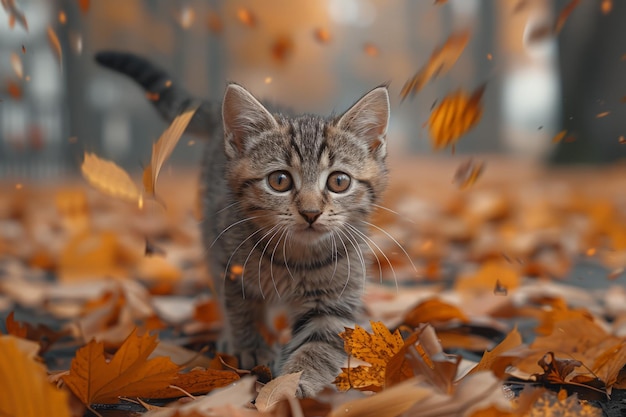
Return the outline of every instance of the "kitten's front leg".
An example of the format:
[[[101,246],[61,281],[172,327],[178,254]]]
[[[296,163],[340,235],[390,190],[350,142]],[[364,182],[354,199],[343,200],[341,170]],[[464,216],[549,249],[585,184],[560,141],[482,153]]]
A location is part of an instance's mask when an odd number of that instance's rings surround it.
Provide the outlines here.
[[[265,306],[263,302],[251,299],[244,299],[240,296],[226,297],[225,302],[225,310],[227,322],[227,326],[226,330],[230,353],[239,357],[240,361],[240,367],[244,369],[251,369],[257,365],[270,365],[275,356],[275,352],[267,343],[259,331],[259,327],[265,319]]]
[[[354,326],[357,314],[362,310],[360,300],[357,296],[351,299],[346,298],[330,300],[322,303],[319,299],[303,305],[314,304],[312,308],[304,310],[300,307],[295,315],[292,332],[292,340],[285,346],[281,355],[281,374],[293,373],[302,371],[298,393],[299,397],[312,397],[333,381],[340,372],[346,358],[342,339],[338,335],[348,326]]]

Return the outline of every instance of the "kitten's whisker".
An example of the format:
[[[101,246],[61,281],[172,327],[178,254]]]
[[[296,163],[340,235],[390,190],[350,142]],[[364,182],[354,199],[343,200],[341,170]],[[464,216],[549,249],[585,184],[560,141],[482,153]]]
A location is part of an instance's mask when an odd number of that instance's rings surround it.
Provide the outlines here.
[[[236,226],[245,222],[253,220],[264,216],[253,216],[238,221],[233,223],[227,227],[220,233],[218,235],[213,241],[210,245],[209,247],[212,248],[217,241],[219,240],[222,235],[232,228]]]
[[[357,256],[359,256],[360,261],[362,265],[363,275],[362,284],[362,291],[365,291],[365,287],[367,279],[366,268],[366,263],[362,248],[358,241],[356,236],[349,230],[345,229],[344,232],[349,235],[349,238],[351,238],[351,243],[353,239],[353,245],[357,251]]]
[[[392,235],[385,230],[378,226],[372,223],[362,220],[361,220],[363,223],[376,229],[382,232],[396,244],[404,254],[409,261],[417,277],[419,275],[418,271],[411,258],[407,251],[404,248]]]
[[[261,281],[262,277],[261,276],[262,262],[264,258],[265,253],[270,244],[276,235],[281,231],[280,226],[272,235],[268,240],[268,241],[264,247],[259,258],[258,267],[258,273],[259,279],[258,278],[259,285],[259,289],[264,300],[265,296]],[[280,299],[280,295],[276,287],[276,283],[275,283],[272,272],[270,275],[275,289],[278,296]],[[270,272],[271,270],[271,261],[270,263]],[[278,227],[279,225],[274,226]]]
[[[282,249],[283,255],[284,264],[288,273],[292,280],[293,281],[295,281],[295,278],[290,270],[289,266],[288,265],[286,253],[286,243],[290,236],[291,236],[291,232],[289,231],[288,231],[284,241],[283,240],[283,245]]]
[[[216,215],[240,203],[239,201],[235,201],[235,202],[230,204],[219,210],[215,212]]]
[[[340,293],[338,298],[342,298],[341,297],[347,286],[349,282],[350,278],[351,267],[350,262],[350,257],[346,246],[343,240],[339,234],[336,235],[339,239],[344,249],[344,252],[346,256],[347,266],[347,272],[346,281]]]
[[[244,281],[245,269],[248,261],[258,245],[269,235],[277,228],[279,227],[278,225],[274,225],[271,229],[260,238],[253,246],[249,252],[246,258],[242,267],[241,281],[242,285],[242,292],[244,289]],[[263,298],[264,299],[266,298],[265,297],[262,291],[261,290],[261,294]],[[261,277],[259,275],[259,282]],[[260,281],[259,284],[261,284]]]
[[[402,220],[415,224],[415,222],[407,217],[406,215],[403,215],[396,211],[384,206],[372,203],[372,206],[386,211],[391,213],[401,218]]]
[[[261,229],[258,229],[252,233],[245,239],[241,242],[239,244],[233,251],[228,259],[224,273],[224,280],[228,276],[230,264],[234,256],[241,247],[247,241],[253,237],[256,234],[262,231],[263,229],[259,228]],[[244,297],[245,299],[245,295],[244,293]]]
[[[332,242],[331,240],[331,249],[334,259],[334,266],[332,274],[329,280],[331,283],[335,276],[338,264],[338,250],[336,241],[335,236],[335,232],[331,233]]]
[[[376,243],[371,240],[368,236],[364,234],[359,230],[355,227],[348,223],[345,223],[346,227],[353,231],[367,246],[371,252],[374,256],[378,265],[380,282],[382,283],[383,280],[382,267],[378,256],[368,241],[372,242],[378,251],[382,252]]]
[[[283,227],[282,232],[273,249],[270,258],[270,276],[278,297],[280,298],[280,294],[278,290],[276,282],[273,275],[273,269],[274,257],[281,240],[285,235],[287,231],[287,227]]]
[[[398,284],[397,276],[395,270],[391,261],[390,260],[376,242],[366,234],[362,232],[357,228],[351,224],[347,224],[348,228],[349,227],[362,237],[366,242],[365,242],[374,254],[377,260],[379,268],[380,276],[380,281],[382,285],[383,280],[381,264],[377,254],[373,251],[371,246],[367,242],[368,241],[379,251],[384,258],[387,263],[390,267],[394,278],[394,282],[397,290],[399,289]]]

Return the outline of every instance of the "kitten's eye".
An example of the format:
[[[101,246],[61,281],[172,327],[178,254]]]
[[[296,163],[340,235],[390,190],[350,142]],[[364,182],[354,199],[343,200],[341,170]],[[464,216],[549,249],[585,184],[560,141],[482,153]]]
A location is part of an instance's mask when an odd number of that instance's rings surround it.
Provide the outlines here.
[[[293,182],[291,175],[287,171],[281,170],[279,171],[275,171],[269,174],[268,179],[268,183],[272,189],[278,192],[284,192],[288,191],[292,188]]]
[[[346,191],[349,187],[351,183],[351,178],[348,174],[341,172],[337,171],[330,174],[327,180],[327,186],[329,190],[335,193],[341,193]]]

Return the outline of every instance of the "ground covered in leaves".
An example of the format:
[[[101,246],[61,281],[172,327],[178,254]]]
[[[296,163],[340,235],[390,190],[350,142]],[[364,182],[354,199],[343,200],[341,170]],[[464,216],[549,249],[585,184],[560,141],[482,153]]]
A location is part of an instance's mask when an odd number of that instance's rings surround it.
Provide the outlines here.
[[[299,374],[273,377],[267,368],[239,369],[235,359],[214,350],[221,322],[205,270],[199,237],[195,172],[164,173],[157,191],[159,202],[148,200],[141,206],[100,194],[79,178],[47,184],[2,183],[0,207],[0,309],[2,316],[0,343],[0,415],[38,416],[127,415],[289,415],[463,416],[623,415],[626,353],[626,295],[623,268],[626,263],[626,207],[620,180],[626,173],[626,167],[548,169],[519,161],[483,158],[480,177],[470,188],[458,189],[458,167],[469,164],[461,156],[445,159],[391,160],[392,185],[373,227],[369,268],[373,279],[363,290],[371,323],[356,323],[341,334],[349,359],[344,369],[318,398],[299,400],[294,397]],[[290,338],[285,316],[279,313],[263,329],[269,341],[280,344]]]

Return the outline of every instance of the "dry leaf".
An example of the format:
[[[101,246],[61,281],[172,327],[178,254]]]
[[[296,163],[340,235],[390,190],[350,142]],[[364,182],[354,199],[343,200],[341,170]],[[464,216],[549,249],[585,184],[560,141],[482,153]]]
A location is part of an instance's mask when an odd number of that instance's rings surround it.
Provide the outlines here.
[[[18,78],[22,79],[23,77],[23,66],[22,61],[20,57],[17,53],[13,52],[12,54],[11,52],[11,65],[14,71]]]
[[[2,0],[0,3],[9,16],[9,24],[10,28],[13,28],[16,21],[28,32],[28,24],[25,15],[17,8],[15,0]]]
[[[85,157],[81,167],[81,171],[84,178],[94,187],[100,191],[110,196],[137,203],[139,207],[143,207],[143,197],[139,190],[127,172],[113,162],[99,158],[94,153],[85,152]]]
[[[229,370],[201,369],[194,369],[188,372],[177,374],[170,382],[170,386],[164,389],[151,391],[148,397],[155,398],[173,398],[182,396],[180,389],[194,395],[205,394],[215,389],[224,387],[238,381],[240,378],[236,372]]]
[[[483,172],[486,164],[482,161],[474,162],[473,158],[469,160],[459,166],[455,172],[453,179],[453,183],[460,189],[464,189],[474,185]]]
[[[457,307],[435,298],[421,302],[405,314],[403,322],[407,325],[412,327],[416,327],[420,324],[424,323],[443,322],[447,322],[451,320],[457,320],[465,323],[469,321],[466,315]]]
[[[458,91],[445,97],[437,107],[432,111],[428,121],[428,125],[433,149],[438,150],[442,149],[457,142],[459,138],[472,128],[479,122],[482,116],[482,108],[481,99],[485,88],[485,84],[473,92],[471,96],[462,91]]]
[[[146,334],[140,337],[134,330],[109,362],[105,357],[103,343],[92,341],[76,352],[76,356],[72,361],[69,374],[63,377],[64,382],[81,401],[87,405],[95,403],[117,403],[119,396],[151,398],[153,392],[164,390],[176,379],[179,367],[166,357],[159,357],[148,360],[147,358],[157,345],[156,336],[150,336]]]
[[[47,35],[49,44],[55,55],[61,67],[63,62],[63,57],[61,45],[59,40],[57,36],[52,27],[48,26],[47,31]]]
[[[70,417],[67,393],[58,389],[47,380],[46,371],[33,357],[19,349],[15,340],[10,337],[0,337],[0,380],[5,382],[0,390],[0,415],[4,416],[35,417],[47,416],[64,417]]]
[[[296,397],[296,392],[298,388],[302,372],[282,375],[272,380],[261,389],[255,401],[255,405],[258,410],[262,412],[271,411],[279,402],[287,399]]]
[[[501,378],[504,376],[504,372],[507,366],[514,360],[506,356],[506,352],[521,345],[522,341],[521,335],[515,327],[505,338],[505,339],[490,351],[485,351],[480,361],[469,373],[470,374],[483,371],[492,371],[496,377]]]
[[[380,322],[371,322],[372,330],[371,334],[357,324],[354,329],[348,328],[339,335],[344,341],[345,351],[351,356],[369,363],[371,366],[362,365],[351,368],[342,368],[343,372],[335,379],[334,383],[340,391],[344,391],[353,388],[363,390],[381,390],[385,384],[385,370],[388,362],[404,345],[404,340],[397,329],[393,334]]]
[[[180,114],[173,120],[171,124],[162,134],[157,142],[153,144],[151,162],[144,170],[143,175],[143,183],[146,193],[154,195],[157,178],[164,163],[170,156],[199,106],[199,103],[195,103]]]
[[[23,324],[14,320],[14,312],[12,311],[7,317],[5,322],[7,334],[12,335],[19,338],[26,338],[28,331],[27,327]]]
[[[474,292],[492,292],[497,283],[511,290],[520,286],[520,278],[519,273],[512,265],[505,261],[495,260],[491,260],[483,263],[475,274],[460,277],[456,282],[455,289],[461,293]]]
[[[454,65],[460,57],[468,42],[470,37],[470,31],[461,31],[452,34],[441,47],[434,50],[425,66],[420,69],[411,79],[406,82],[400,93],[401,101],[416,94],[430,81],[435,78],[448,72]]]

